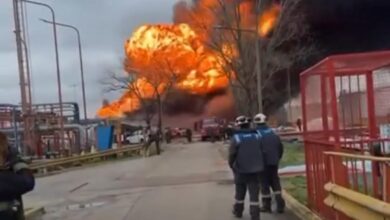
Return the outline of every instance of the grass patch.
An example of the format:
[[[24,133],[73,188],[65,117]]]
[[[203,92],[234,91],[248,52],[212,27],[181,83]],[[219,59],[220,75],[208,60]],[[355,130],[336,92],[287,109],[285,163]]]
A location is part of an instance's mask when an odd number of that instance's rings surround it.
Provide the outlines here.
[[[301,203],[307,206],[307,190],[306,177],[302,176],[295,176],[297,177],[293,177],[283,178],[281,179],[283,187],[290,195],[296,199]]]
[[[282,159],[280,162],[280,168],[282,168],[291,165],[300,165],[305,163],[305,161],[304,148],[303,143],[297,142],[290,143],[288,142],[284,142],[284,154]]]
[[[282,184],[284,189],[293,197],[298,200],[301,204],[307,205],[307,188],[306,177],[302,176],[298,176],[292,177],[281,178]],[[297,142],[290,143],[288,142],[284,142],[284,154],[282,159],[280,163],[280,168],[293,165],[301,165],[305,163],[304,147],[303,143]]]

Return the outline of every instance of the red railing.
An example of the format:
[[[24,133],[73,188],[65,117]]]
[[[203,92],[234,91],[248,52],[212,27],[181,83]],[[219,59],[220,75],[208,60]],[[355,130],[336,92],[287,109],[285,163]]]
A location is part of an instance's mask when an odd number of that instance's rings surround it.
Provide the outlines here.
[[[323,152],[329,164],[326,166],[330,168],[330,173],[328,182],[341,186],[362,194],[367,195],[383,202],[390,203],[390,157],[382,157],[335,152]],[[337,177],[340,171],[336,169],[336,164],[340,162],[347,168],[346,181],[340,181]],[[336,214],[338,219],[347,217]]]
[[[302,73],[301,78],[301,90],[302,112],[307,173],[308,197],[310,208],[326,219],[348,219],[339,212],[323,203],[328,194],[324,187],[325,183],[332,182],[348,189],[357,191],[370,196],[387,201],[390,193],[389,183],[388,163],[371,158],[369,163],[363,160],[359,162],[361,156],[382,156],[388,152],[390,147],[390,139],[386,139],[390,134],[381,133],[380,126],[390,124],[390,102],[387,101],[390,94],[390,51],[330,56]],[[353,159],[348,157],[324,155],[329,151],[340,153],[349,153],[360,157]]]

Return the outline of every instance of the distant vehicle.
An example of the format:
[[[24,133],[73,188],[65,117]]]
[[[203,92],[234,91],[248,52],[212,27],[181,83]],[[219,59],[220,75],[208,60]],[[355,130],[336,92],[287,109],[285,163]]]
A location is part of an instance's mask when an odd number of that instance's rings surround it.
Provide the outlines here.
[[[284,125],[282,125],[274,129],[277,132],[295,132],[297,131],[296,127],[292,126],[288,124]]]
[[[186,135],[186,130],[188,129],[184,128],[179,128],[178,132],[179,132],[180,137],[185,137]]]
[[[173,128],[175,129],[171,129],[172,135],[172,136],[176,138],[181,137],[185,137],[186,131],[186,129],[184,128]]]
[[[126,140],[129,142],[127,143],[134,144],[140,144],[145,142],[145,138],[142,130],[138,130],[134,132],[131,135],[126,138]]]
[[[215,118],[211,118],[203,119],[200,123],[201,140],[204,141],[210,139],[213,141],[222,139],[224,135],[224,121],[220,119],[213,117]]]

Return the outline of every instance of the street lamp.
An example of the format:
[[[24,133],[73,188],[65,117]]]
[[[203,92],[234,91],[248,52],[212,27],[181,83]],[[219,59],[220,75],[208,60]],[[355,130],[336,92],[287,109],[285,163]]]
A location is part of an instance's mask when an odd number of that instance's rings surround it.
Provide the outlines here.
[[[62,93],[61,82],[61,78],[59,62],[58,46],[57,35],[56,25],[53,24],[53,31],[54,41],[55,51],[56,63],[57,77],[58,91],[60,110],[60,148],[63,149],[64,145],[64,132],[63,111]],[[49,9],[51,13],[52,17],[52,21],[55,22],[55,14],[54,10],[50,5],[43,3],[27,0],[22,0],[20,1],[24,2],[45,7]]]
[[[261,48],[260,41],[257,37],[256,40],[255,44],[256,54],[256,70],[257,84],[258,104],[258,112],[263,112],[263,106],[262,85],[261,64],[261,59],[260,61],[261,53]],[[256,29],[255,31],[257,36],[259,32],[259,20],[258,18],[260,13],[261,7],[261,0],[257,0],[259,1],[256,1]]]
[[[261,65],[260,54],[260,44],[259,39],[256,38],[255,48],[256,52],[256,62],[255,67],[257,82],[257,86],[258,106],[258,112],[263,112],[262,93],[262,81],[260,65]],[[224,29],[238,31],[243,32],[247,32],[258,35],[258,31],[256,26],[256,30],[250,29],[243,29],[231,27],[222,26],[218,25],[219,26],[214,26],[214,29]]]
[[[70,25],[56,22],[50,21],[43,19],[39,19],[42,21],[46,23],[47,23],[60,26],[69,28],[75,31],[77,35],[78,44],[79,52],[80,67],[81,77],[82,94],[83,102],[84,119],[87,120],[87,114],[86,95],[85,89],[84,72],[83,61],[82,56],[82,52],[81,39],[79,30],[75,27]]]

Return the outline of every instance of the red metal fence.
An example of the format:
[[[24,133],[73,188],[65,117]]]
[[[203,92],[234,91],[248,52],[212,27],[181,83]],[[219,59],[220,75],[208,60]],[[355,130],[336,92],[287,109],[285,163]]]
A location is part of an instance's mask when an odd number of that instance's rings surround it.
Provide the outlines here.
[[[330,56],[301,74],[301,85],[304,138],[306,158],[309,207],[326,219],[346,219],[346,217],[327,206],[323,202],[328,193],[324,190],[324,185],[331,181],[343,186],[386,201],[384,196],[390,193],[389,188],[382,188],[386,180],[382,175],[388,173],[387,166],[380,164],[377,160],[367,163],[363,160],[359,161],[355,159],[332,156],[326,156],[324,152],[331,151],[352,153],[362,155],[373,155],[382,156],[390,152],[390,114],[390,51],[341,55]]]

